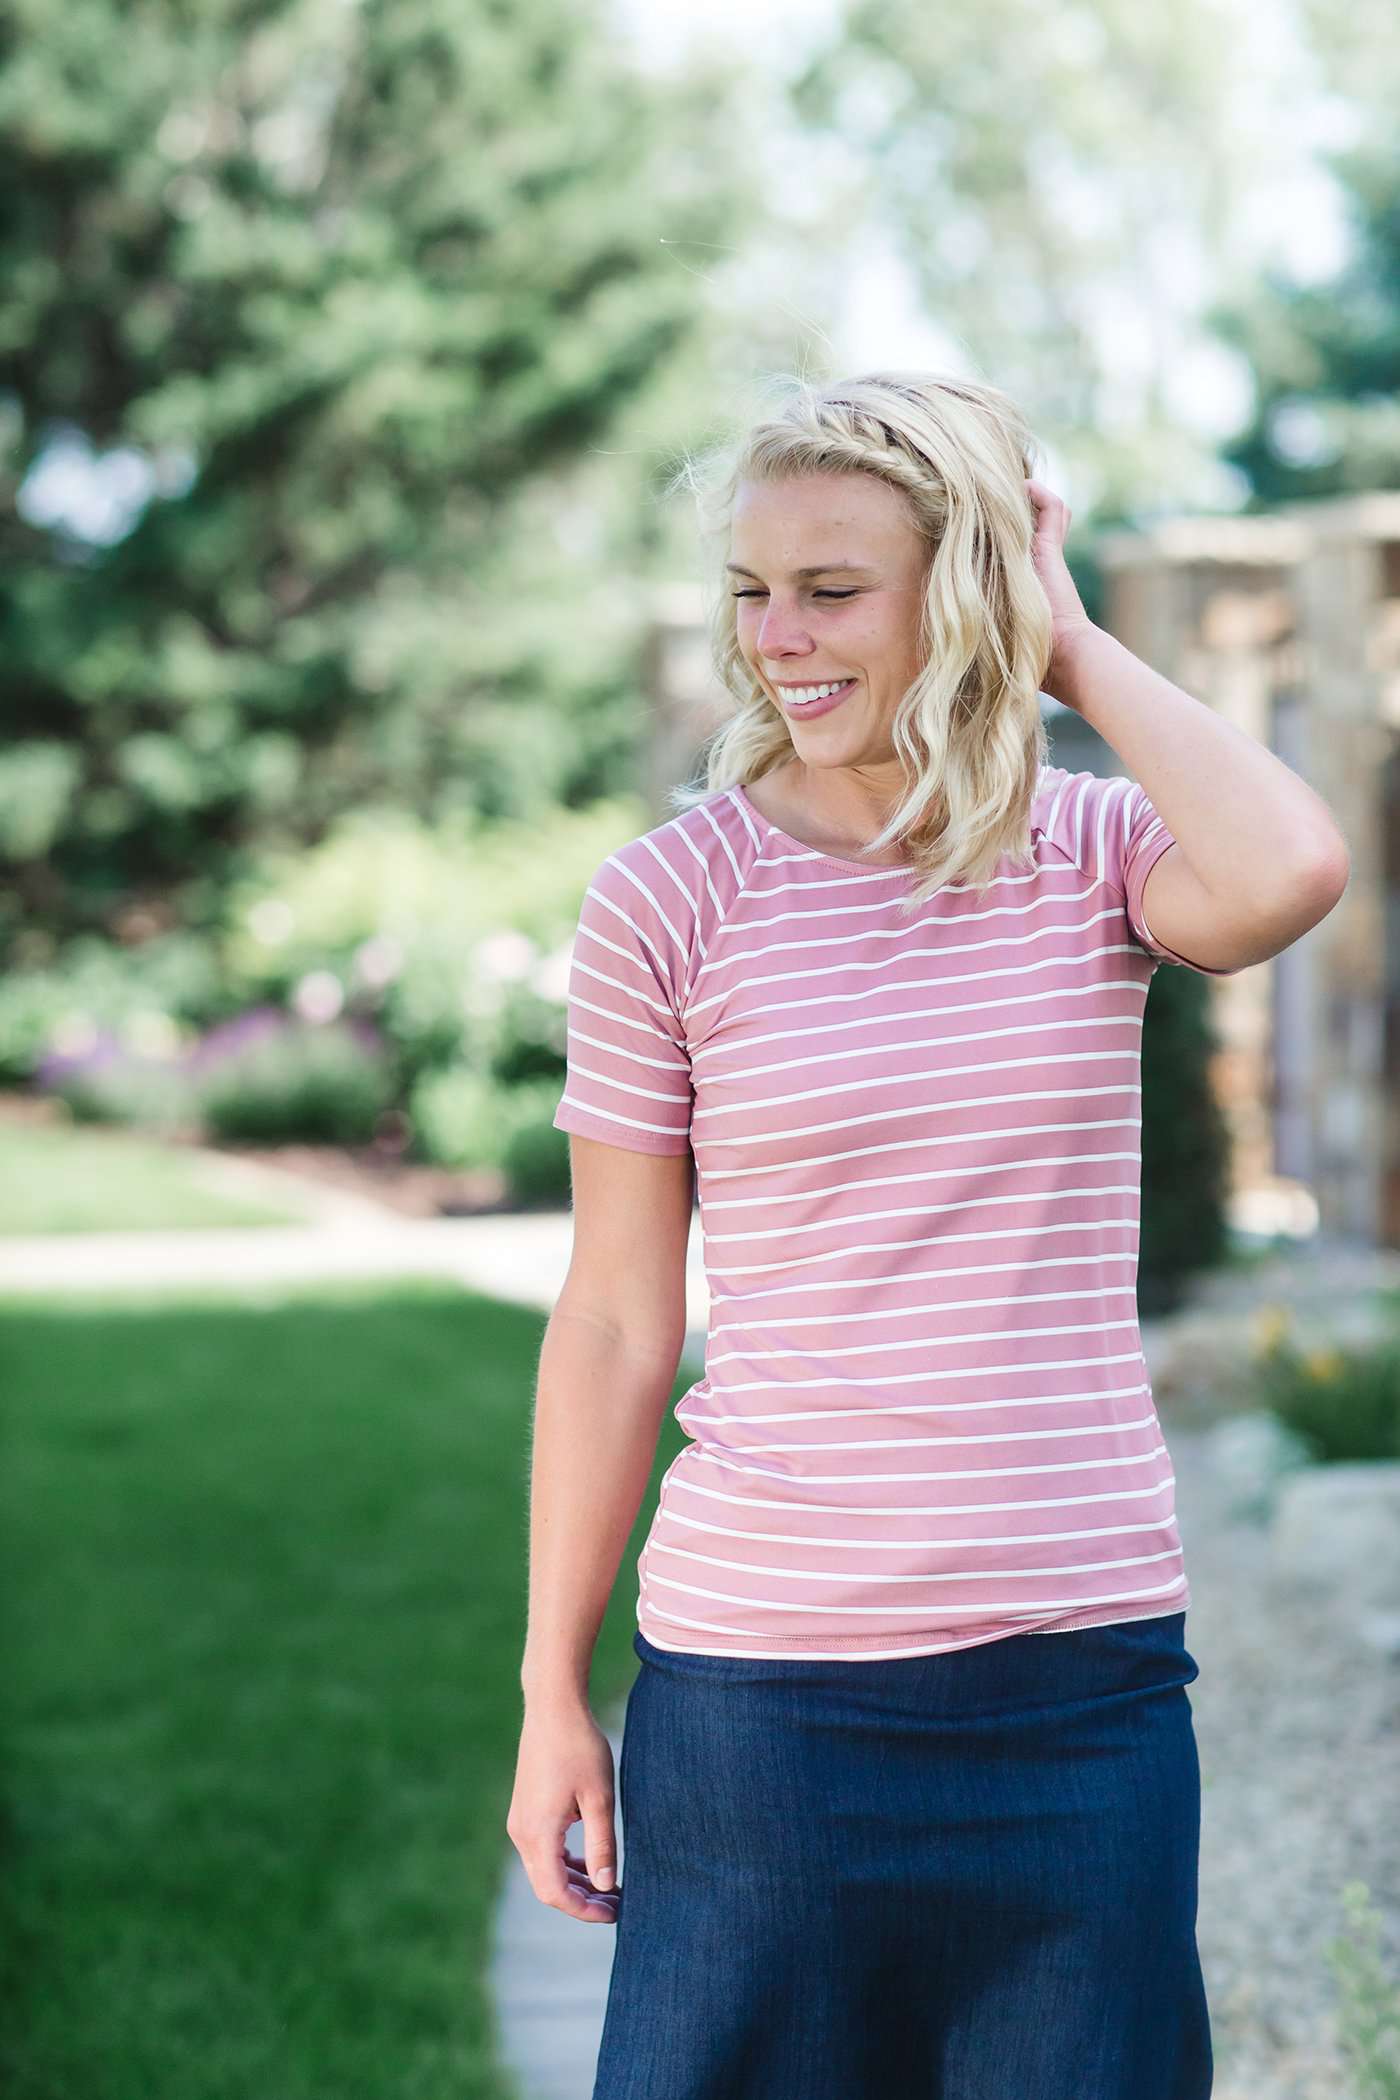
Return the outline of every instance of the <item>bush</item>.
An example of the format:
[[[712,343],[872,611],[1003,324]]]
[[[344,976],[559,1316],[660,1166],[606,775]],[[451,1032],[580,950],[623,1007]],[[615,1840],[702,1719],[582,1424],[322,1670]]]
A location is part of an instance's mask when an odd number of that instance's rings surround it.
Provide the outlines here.
[[[1276,1416],[1307,1443],[1317,1463],[1400,1459],[1400,1343],[1388,1342],[1373,1348],[1300,1348],[1286,1332],[1286,1319],[1277,1322],[1256,1358],[1257,1377],[1264,1402]]]
[[[495,1169],[503,1175],[512,1201],[545,1201],[569,1194],[568,1135],[552,1125],[561,1090],[559,1079],[549,1076],[507,1087],[488,1075],[460,1067],[425,1076],[414,1091],[411,1115],[418,1155],[436,1164],[463,1169]]]
[[[191,933],[171,932],[130,947],[89,937],[69,943],[47,968],[12,970],[0,977],[0,1081],[26,1081],[39,1074],[47,1059],[95,1053],[115,1058],[112,1041],[145,1056],[158,1038],[162,1054],[170,1054],[196,1025],[228,1012],[215,948],[209,940]]]
[[[46,1092],[66,1105],[76,1121],[127,1124],[169,1132],[192,1126],[197,1117],[186,1065],[180,1059],[145,1057],[128,1052],[114,1037],[103,1038],[90,1054],[69,1059],[51,1059],[46,1062]]]
[[[1192,1274],[1222,1265],[1228,1253],[1229,1134],[1210,1074],[1217,1047],[1208,980],[1179,966],[1165,965],[1153,974],[1145,1013],[1142,1042],[1141,1223],[1137,1304],[1143,1317],[1158,1317],[1180,1306]]]
[[[550,1078],[510,1088],[505,1095],[507,1127],[503,1161],[510,1197],[520,1203],[547,1202],[568,1197],[570,1189],[568,1136],[551,1122],[562,1090],[558,1081]]]
[[[251,1026],[249,1016],[206,1038],[197,1053],[193,1084],[200,1117],[209,1136],[226,1141],[268,1144],[293,1141],[352,1145],[372,1141],[380,1118],[393,1102],[395,1076],[381,1040],[361,1024],[350,1022],[310,1023],[274,1016],[274,1025]]]
[[[1343,1886],[1342,1901],[1349,1935],[1332,1939],[1326,1950],[1340,1988],[1339,2036],[1343,2052],[1354,2078],[1357,2100],[1400,2100],[1400,1979],[1387,1975],[1380,1949],[1381,1916],[1367,1884],[1356,1879]]]
[[[447,1167],[479,1169],[504,1167],[502,1129],[499,1111],[501,1090],[486,1074],[462,1067],[452,1067],[423,1076],[413,1090],[409,1109],[415,1153],[426,1162]]]

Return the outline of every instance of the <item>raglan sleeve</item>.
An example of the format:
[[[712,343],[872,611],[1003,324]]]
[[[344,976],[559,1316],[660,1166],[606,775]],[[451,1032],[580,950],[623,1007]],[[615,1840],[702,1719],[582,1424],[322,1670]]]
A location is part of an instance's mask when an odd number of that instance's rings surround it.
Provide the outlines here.
[[[1227,976],[1238,973],[1233,969],[1215,968],[1196,962],[1167,946],[1154,935],[1143,912],[1143,892],[1148,874],[1157,861],[1176,841],[1140,784],[1117,778],[1104,784],[1105,824],[1103,839],[1107,874],[1123,894],[1128,930],[1135,941],[1158,960],[1178,964],[1204,975]]]
[[[690,1059],[682,1016],[695,921],[682,878],[640,838],[606,858],[589,883],[581,904],[569,967],[565,1087],[552,1120],[555,1127],[643,1152],[680,1155],[689,1151],[692,1098]]]

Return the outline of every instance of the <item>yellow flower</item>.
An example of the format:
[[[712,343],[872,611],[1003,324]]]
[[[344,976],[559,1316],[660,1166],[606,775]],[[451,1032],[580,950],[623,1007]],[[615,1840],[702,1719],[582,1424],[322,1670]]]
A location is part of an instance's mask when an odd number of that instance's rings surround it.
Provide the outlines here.
[[[1304,1361],[1308,1374],[1317,1381],[1329,1382],[1339,1375],[1343,1366],[1343,1360],[1339,1349],[1333,1347],[1310,1350],[1306,1355]]]
[[[1291,1312],[1285,1304],[1270,1303],[1259,1308],[1254,1321],[1255,1353],[1266,1355],[1273,1353],[1283,1342],[1291,1326]]]

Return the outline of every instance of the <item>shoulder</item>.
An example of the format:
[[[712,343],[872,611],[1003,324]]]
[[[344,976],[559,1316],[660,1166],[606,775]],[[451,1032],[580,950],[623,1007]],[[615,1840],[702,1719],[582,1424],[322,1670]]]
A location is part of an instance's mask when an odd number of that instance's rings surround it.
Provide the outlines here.
[[[1091,878],[1120,882],[1128,845],[1144,824],[1155,817],[1141,787],[1124,775],[1108,775],[1044,765],[1032,806],[1032,829]]]
[[[688,957],[700,950],[744,886],[761,850],[761,834],[743,805],[729,790],[721,790],[612,850],[596,868],[588,883],[581,917],[585,923],[611,918],[647,941]]]
[[[717,881],[722,889],[726,871],[741,882],[758,856],[763,840],[752,818],[731,790],[720,790],[611,851],[596,870],[589,887],[602,886],[612,893],[625,893],[627,889],[651,889],[659,902],[687,903],[698,909],[702,898],[713,893]]]

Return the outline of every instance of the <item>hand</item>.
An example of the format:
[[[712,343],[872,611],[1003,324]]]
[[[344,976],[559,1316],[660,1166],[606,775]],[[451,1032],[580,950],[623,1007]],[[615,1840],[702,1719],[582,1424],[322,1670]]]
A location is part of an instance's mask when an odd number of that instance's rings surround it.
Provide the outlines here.
[[[1031,557],[1050,606],[1052,622],[1052,658],[1040,688],[1053,698],[1064,700],[1070,656],[1075,645],[1093,628],[1063,557],[1063,547],[1072,513],[1060,497],[1040,482],[1028,478],[1025,484],[1037,516]]]
[[[515,1787],[505,1827],[522,1860],[536,1897],[582,1922],[616,1924],[621,1887],[599,1888],[594,1879],[606,1869],[615,1874],[613,1757],[608,1737],[585,1705],[527,1710],[519,1747]],[[565,1832],[581,1817],[585,1832],[584,1856],[564,1845]]]

